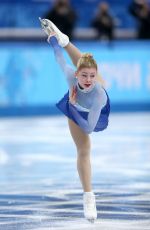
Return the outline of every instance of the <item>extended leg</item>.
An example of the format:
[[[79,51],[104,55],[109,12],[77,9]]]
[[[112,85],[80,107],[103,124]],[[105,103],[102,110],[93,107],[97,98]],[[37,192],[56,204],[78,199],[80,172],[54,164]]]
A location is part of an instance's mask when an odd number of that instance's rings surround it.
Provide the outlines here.
[[[62,33],[56,26],[53,22],[47,19],[43,19],[39,18],[39,19],[41,23],[41,25],[45,33],[46,33],[49,37],[52,32],[54,33],[55,31],[58,41],[59,45],[64,48],[65,48],[65,49],[70,57],[74,65],[76,66],[77,64],[78,59],[80,58],[82,54],[78,48],[74,46],[70,41],[69,43],[69,39],[68,36]]]
[[[77,63],[79,59],[82,55],[82,54],[78,48],[70,42],[69,42],[67,46],[64,47],[66,51],[71,59],[74,65],[77,66]]]

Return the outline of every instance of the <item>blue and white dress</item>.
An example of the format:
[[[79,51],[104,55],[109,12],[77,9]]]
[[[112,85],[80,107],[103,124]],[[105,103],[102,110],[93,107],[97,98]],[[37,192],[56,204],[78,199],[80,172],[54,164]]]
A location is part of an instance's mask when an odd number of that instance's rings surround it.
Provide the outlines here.
[[[108,124],[108,120],[110,111],[110,104],[108,95],[105,89],[101,86],[99,82],[96,82],[96,84],[90,88],[86,89],[87,90],[83,89],[79,86],[77,78],[74,77],[74,71],[66,62],[63,55],[61,47],[58,44],[57,40],[55,36],[50,37],[50,42],[54,50],[55,56],[57,61],[61,67],[66,77],[67,82],[68,84],[69,90],[64,96],[56,105],[61,111],[64,114],[69,118],[75,122],[84,132],[88,134],[94,131],[95,132],[101,131],[107,128]],[[74,105],[69,102],[69,93],[71,93],[73,86],[77,88],[76,104]]]

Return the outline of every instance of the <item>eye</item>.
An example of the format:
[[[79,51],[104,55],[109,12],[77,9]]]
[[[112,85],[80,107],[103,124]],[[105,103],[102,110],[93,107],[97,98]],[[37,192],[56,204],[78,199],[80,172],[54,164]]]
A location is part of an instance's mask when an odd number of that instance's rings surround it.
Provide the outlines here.
[[[83,74],[82,75],[83,77],[87,77],[87,75]]]
[[[94,75],[89,76],[92,78],[93,78],[96,76]]]

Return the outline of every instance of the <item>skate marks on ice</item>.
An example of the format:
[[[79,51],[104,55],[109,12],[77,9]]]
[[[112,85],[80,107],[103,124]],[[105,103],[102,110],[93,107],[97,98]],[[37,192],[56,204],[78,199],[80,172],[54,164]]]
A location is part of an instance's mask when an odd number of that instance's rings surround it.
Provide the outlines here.
[[[64,230],[68,228],[72,230],[80,228],[81,229],[92,229],[99,230],[100,227],[103,227],[103,230],[108,229],[116,230],[114,229],[123,230],[131,229],[135,230],[148,230],[150,221],[150,201],[139,194],[126,193],[126,196],[122,193],[109,193],[107,192],[102,194],[96,193],[97,206],[98,212],[98,217],[97,221],[93,224],[89,223],[88,221],[84,220],[82,208],[82,196],[80,192],[73,193],[73,192],[68,193],[68,191],[61,193],[56,192],[58,191],[53,191],[53,193],[46,196],[34,195],[26,194],[10,194],[0,195],[0,230],[13,230],[18,229],[22,230],[31,229],[41,230],[48,229]]]
[[[44,118],[0,119],[0,230],[68,230],[101,230],[150,230],[150,156],[149,152],[150,146],[150,114],[139,114],[123,114],[119,115],[115,114],[111,114],[109,129],[102,133],[92,135],[93,148],[92,152],[93,178],[93,186],[96,193],[96,197],[98,213],[98,218],[94,225],[84,220],[82,202],[82,193],[81,188],[76,170],[76,156],[65,118],[58,117]]]
[[[82,196],[81,192],[76,190],[77,191],[64,191],[61,193],[56,190],[46,196],[42,195],[18,194],[10,194],[0,195],[0,229],[3,230],[16,230],[14,229],[25,230],[29,229],[44,230],[52,229],[59,230],[63,230],[67,229],[74,230],[76,229],[99,230],[101,226],[104,230],[129,230],[148,230],[150,225],[150,201],[148,196],[144,196],[139,193],[134,194],[129,192],[130,193],[123,194],[123,191],[116,194],[111,188],[111,192],[96,192],[96,196],[98,213],[98,218],[93,225],[85,220],[83,215],[82,206]]]

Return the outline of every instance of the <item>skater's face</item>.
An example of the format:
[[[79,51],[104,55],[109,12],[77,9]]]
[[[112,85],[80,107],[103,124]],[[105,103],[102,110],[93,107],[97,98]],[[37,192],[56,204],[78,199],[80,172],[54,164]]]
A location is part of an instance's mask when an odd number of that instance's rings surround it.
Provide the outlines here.
[[[78,82],[80,86],[84,89],[87,89],[93,86],[94,84],[95,86],[96,80],[97,72],[96,68],[83,68],[81,69],[76,71],[75,75],[78,79]]]

